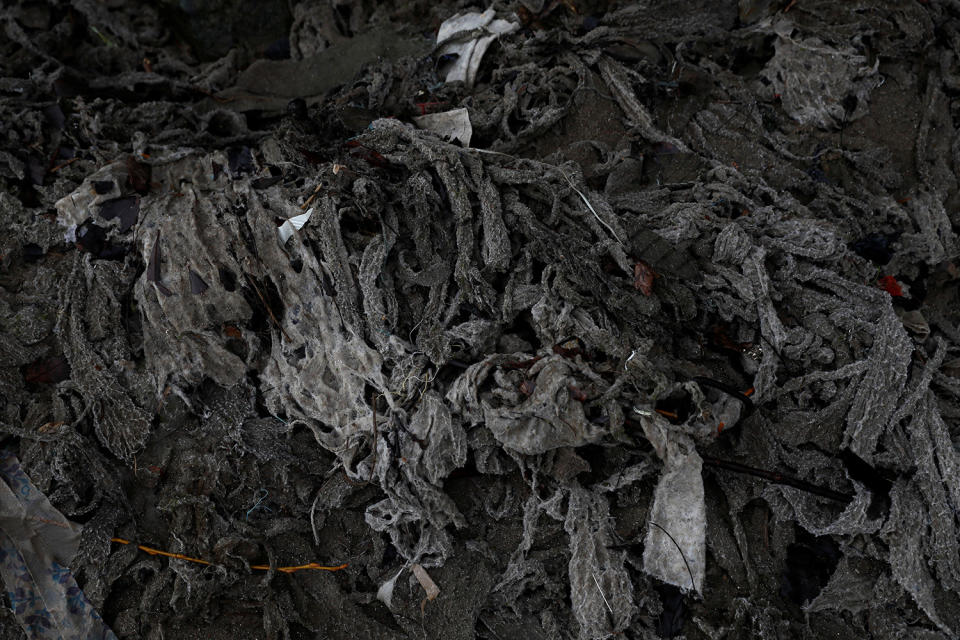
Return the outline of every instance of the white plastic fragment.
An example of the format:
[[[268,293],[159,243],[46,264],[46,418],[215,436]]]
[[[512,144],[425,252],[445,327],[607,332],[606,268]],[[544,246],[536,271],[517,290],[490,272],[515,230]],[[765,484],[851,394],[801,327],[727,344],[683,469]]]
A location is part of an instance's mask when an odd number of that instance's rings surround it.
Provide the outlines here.
[[[437,38],[438,56],[456,55],[456,59],[452,61],[446,70],[445,82],[464,81],[468,89],[473,86],[482,58],[491,43],[501,35],[515,31],[519,28],[519,24],[501,19],[494,19],[495,11],[491,8],[482,13],[473,12],[454,16],[441,23]]]
[[[467,108],[459,108],[445,112],[425,115],[414,118],[414,122],[419,128],[434,132],[446,140],[459,140],[465,147],[469,146],[472,135],[472,127]]]
[[[312,207],[303,213],[292,217],[288,219],[278,228],[278,232],[281,244],[285,244],[293,234],[296,231],[302,228],[309,220],[313,212]]]
[[[411,568],[414,575],[426,593],[426,601],[432,601],[440,594],[440,589],[435,583],[423,567],[419,564],[414,564]]]
[[[376,595],[377,599],[384,603],[388,608],[392,608],[392,597],[397,580],[405,568],[402,567],[394,576],[383,583],[379,588]]]

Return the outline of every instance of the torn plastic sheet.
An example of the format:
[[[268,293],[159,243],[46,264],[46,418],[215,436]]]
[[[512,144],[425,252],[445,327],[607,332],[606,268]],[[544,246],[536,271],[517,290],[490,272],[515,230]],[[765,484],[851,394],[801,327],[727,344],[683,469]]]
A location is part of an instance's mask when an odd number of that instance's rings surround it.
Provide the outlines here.
[[[453,58],[445,77],[446,82],[464,81],[468,88],[472,88],[482,59],[490,44],[501,35],[513,32],[519,28],[519,24],[501,19],[494,19],[495,11],[491,8],[482,13],[475,12],[460,14],[448,19],[441,24],[437,36],[438,56]]]
[[[32,483],[23,471],[17,458],[7,449],[0,452],[0,543],[0,573],[14,612],[28,638],[40,640],[115,640],[116,636],[106,625],[79,588],[68,567],[79,546],[80,528],[67,520]]]
[[[689,437],[670,429],[666,421],[654,416],[641,416],[645,434],[664,463],[663,471],[654,492],[654,502],[649,517],[643,558],[645,571],[656,578],[685,590],[701,592],[705,573],[705,560],[706,512],[703,483],[701,473],[702,461]]]
[[[415,117],[414,122],[418,127],[435,133],[445,140],[450,141],[457,140],[465,147],[469,146],[472,135],[472,127],[467,108],[459,108],[449,111]]]

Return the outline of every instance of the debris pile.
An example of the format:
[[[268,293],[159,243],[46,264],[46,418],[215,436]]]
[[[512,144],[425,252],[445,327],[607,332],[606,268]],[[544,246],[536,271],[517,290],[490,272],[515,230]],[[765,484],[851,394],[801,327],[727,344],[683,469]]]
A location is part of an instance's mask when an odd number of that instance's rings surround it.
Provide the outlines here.
[[[7,232],[0,239],[0,430],[5,459],[0,490],[23,480],[69,539],[50,549],[34,512],[0,491],[0,555],[17,546],[25,562],[67,568],[59,619],[96,626],[102,637],[139,638],[650,638],[905,637],[951,638],[960,633],[960,454],[960,305],[957,104],[960,9],[947,2],[901,2],[869,9],[826,1],[641,3],[521,0],[484,5],[414,2],[259,3],[245,15],[218,3],[44,5],[22,0],[0,17],[0,208]],[[0,638],[40,638],[28,585],[3,554]]]

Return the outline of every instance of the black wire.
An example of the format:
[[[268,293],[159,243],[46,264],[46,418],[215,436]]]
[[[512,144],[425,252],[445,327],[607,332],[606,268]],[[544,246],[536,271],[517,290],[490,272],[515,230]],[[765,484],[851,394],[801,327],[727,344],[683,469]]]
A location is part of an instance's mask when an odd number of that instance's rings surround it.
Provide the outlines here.
[[[695,581],[692,572],[685,556],[680,546],[679,545],[668,531],[660,525],[651,521],[650,524],[657,527],[667,535],[677,548],[685,564],[691,579],[692,590],[696,593]]]
[[[749,475],[765,479],[772,483],[781,485],[790,486],[803,491],[842,503],[849,503],[853,500],[854,496],[815,485],[799,479],[776,472],[751,467],[734,461],[724,460],[705,455],[701,457],[705,465],[720,468],[737,473]]]

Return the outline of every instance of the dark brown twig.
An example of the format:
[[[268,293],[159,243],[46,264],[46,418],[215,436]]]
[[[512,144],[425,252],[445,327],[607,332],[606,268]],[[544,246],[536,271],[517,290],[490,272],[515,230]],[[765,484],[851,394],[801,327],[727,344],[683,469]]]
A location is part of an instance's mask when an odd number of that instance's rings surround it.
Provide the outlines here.
[[[809,483],[799,479],[776,472],[756,468],[732,461],[723,460],[709,456],[702,456],[704,464],[734,472],[762,478],[774,484],[789,486],[809,493],[847,504],[853,500],[853,496]]]
[[[323,188],[323,183],[317,185],[317,186],[313,192],[305,202],[300,206],[301,210],[305,209],[311,204],[318,194]]]

